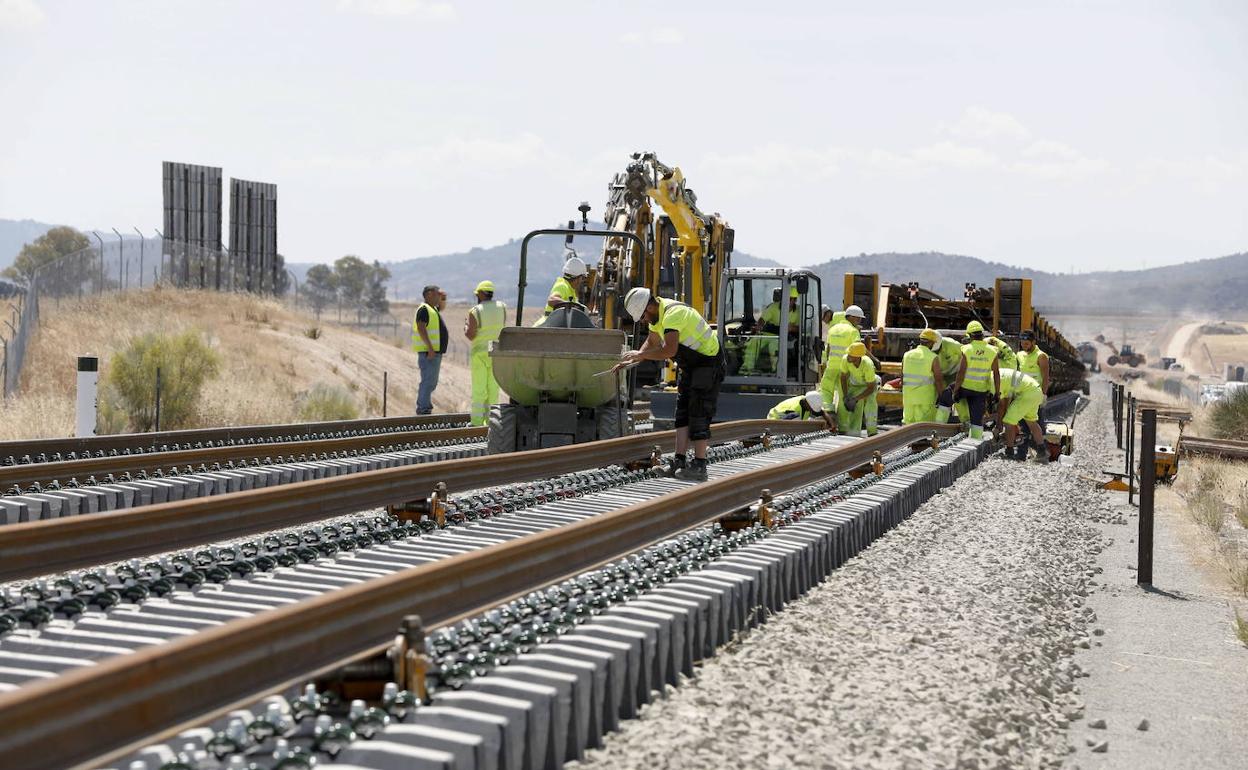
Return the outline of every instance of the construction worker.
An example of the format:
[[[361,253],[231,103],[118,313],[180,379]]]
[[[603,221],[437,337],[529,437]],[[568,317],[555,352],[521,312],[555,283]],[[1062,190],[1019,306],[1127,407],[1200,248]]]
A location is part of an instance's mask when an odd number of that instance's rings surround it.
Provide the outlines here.
[[[919,343],[902,356],[902,382],[903,424],[935,421],[937,417],[937,394],[944,390],[942,366],[935,350],[941,343],[941,335],[931,328],[922,330],[919,336]]]
[[[775,420],[803,420],[821,417],[832,431],[836,429],[835,421],[825,412],[823,398],[818,390],[811,390],[802,395],[791,397],[780,402],[768,412],[767,418]]]
[[[485,279],[477,285],[474,291],[478,304],[469,311],[464,330],[465,337],[470,341],[471,397],[470,412],[470,423],[475,426],[485,425],[489,407],[498,400],[498,385],[493,373],[492,360],[489,355],[490,343],[497,340],[506,322],[506,307],[504,303],[493,299],[495,288],[491,281]]]
[[[978,320],[968,323],[966,330],[971,341],[962,347],[962,359],[952,393],[953,400],[965,400],[970,437],[980,440],[983,436],[984,417],[989,396],[998,393],[1000,386],[1000,374],[996,348],[988,344],[984,338],[983,326]]]
[[[779,341],[778,334],[780,327],[781,311],[779,299],[781,290],[777,287],[773,292],[773,301],[760,312],[756,329],[745,345],[740,370],[742,374],[775,374],[778,370]],[[789,301],[789,321],[788,326],[791,334],[797,332],[797,304],[799,295],[796,287],[791,287]]]
[[[948,422],[954,403],[952,392],[962,360],[962,344],[955,339],[941,335],[939,344],[933,347],[936,353],[945,387],[939,392],[935,420],[943,424]]]
[[[1034,330],[1024,330],[1020,336],[1020,350],[1017,354],[1018,369],[1039,382],[1046,400],[1050,384],[1049,373],[1049,356],[1036,345]]]
[[[424,286],[422,293],[422,303],[417,309],[413,320],[412,349],[416,352],[420,378],[416,408],[417,415],[427,415],[432,413],[432,395],[437,386],[442,356],[446,351],[449,335],[439,312],[444,302],[442,292],[437,285]]]
[[[875,366],[863,342],[859,341],[849,345],[840,367],[840,401],[838,405],[836,422],[842,435],[859,436],[865,422],[867,436],[876,435],[878,414],[875,396],[879,383]]]
[[[1026,423],[1037,451],[1036,462],[1046,463],[1050,460],[1045,447],[1044,435],[1039,422],[1038,410],[1043,400],[1043,392],[1038,381],[1018,370],[1002,367],[999,371],[997,419],[997,431],[1004,425],[1004,441],[1006,458],[1015,457],[1019,460],[1026,460],[1027,446],[1024,440],[1017,448],[1017,455],[1013,453],[1018,435],[1018,424],[1020,420]]]
[[[717,335],[697,311],[681,302],[652,295],[648,288],[638,287],[630,290],[625,297],[624,310],[631,319],[648,322],[650,333],[641,348],[624,354],[615,370],[647,360],[674,360],[678,368],[677,391],[674,425],[676,430],[675,455],[668,472],[676,478],[699,481],[707,479],[707,453],[711,425],[716,411],[720,386],[725,375],[725,363]],[[686,464],[686,453],[692,441],[694,459]]]
[[[824,349],[824,369],[821,376],[819,389],[825,404],[831,408],[833,404],[837,404],[837,414],[840,415],[838,399],[841,369],[847,349],[853,342],[861,340],[861,334],[858,327],[865,315],[858,305],[850,305],[845,311],[833,314],[833,325],[829,328]]]
[[[984,341],[996,348],[998,352],[998,359],[1002,367],[1013,368],[1018,368],[1016,355],[1012,348],[998,336],[991,336]]]
[[[533,326],[540,326],[544,324],[547,317],[556,309],[578,302],[579,292],[584,284],[587,274],[587,267],[583,260],[576,256],[571,256],[566,260],[562,270],[562,275],[555,280],[542,315]]]

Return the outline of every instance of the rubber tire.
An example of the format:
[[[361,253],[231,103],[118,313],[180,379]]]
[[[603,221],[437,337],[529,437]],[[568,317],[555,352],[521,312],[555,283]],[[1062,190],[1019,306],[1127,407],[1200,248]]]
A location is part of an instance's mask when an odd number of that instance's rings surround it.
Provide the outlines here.
[[[1119,362],[1118,356],[1110,356],[1107,360],[1107,364],[1111,366],[1116,366]]]
[[[510,404],[496,404],[491,406],[487,419],[487,454],[491,455],[511,453],[516,451],[517,437],[517,415],[515,406]]]
[[[615,438],[632,433],[631,427],[628,423],[630,416],[629,411],[622,406],[617,398],[597,408],[595,413],[596,423],[596,440]],[[624,422],[620,423],[623,416]]]

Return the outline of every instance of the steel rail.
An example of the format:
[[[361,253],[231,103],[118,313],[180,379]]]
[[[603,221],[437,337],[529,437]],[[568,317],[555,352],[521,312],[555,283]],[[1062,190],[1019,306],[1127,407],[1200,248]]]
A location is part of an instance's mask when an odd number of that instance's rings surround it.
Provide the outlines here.
[[[0,457],[46,454],[50,456],[58,452],[62,454],[118,450],[129,448],[178,444],[275,438],[314,433],[349,431],[378,431],[401,428],[417,428],[423,425],[469,422],[468,413],[452,413],[431,415],[357,419],[319,422],[225,427],[70,438],[50,438],[8,441],[0,442]]]
[[[440,481],[446,484],[451,494],[466,490],[531,480],[638,459],[649,454],[654,445],[670,452],[676,431],[665,431],[551,449],[410,465],[125,510],[0,526],[0,582],[86,567],[220,541],[403,502],[427,499]],[[779,434],[794,434],[819,430],[822,424],[809,421],[747,420],[715,425],[712,439],[720,443],[754,437],[766,430]]]
[[[287,607],[272,610],[37,683],[0,696],[0,755],[15,767],[36,770],[75,767],[108,760],[263,693],[295,683],[363,655],[380,652],[391,642],[402,618],[418,613],[428,628],[492,606],[524,588],[536,588],[619,557],[751,503],[766,488],[779,492],[847,471],[870,461],[874,453],[894,450],[931,434],[951,436],[958,428],[930,423],[907,426],[805,459],[728,476],[581,521],[351,586]]]
[[[1184,454],[1198,454],[1215,456],[1230,459],[1248,459],[1248,441],[1241,441],[1225,439],[1216,439],[1192,436],[1190,437],[1183,437],[1179,443],[1180,451]]]
[[[63,483],[72,478],[82,481],[91,476],[163,469],[278,456],[287,457],[379,448],[399,444],[442,442],[486,437],[486,430],[483,426],[451,429],[374,433],[351,437],[275,443],[251,444],[203,448],[7,466],[0,466],[0,491],[13,485],[28,486],[33,482],[48,483],[54,480]]]

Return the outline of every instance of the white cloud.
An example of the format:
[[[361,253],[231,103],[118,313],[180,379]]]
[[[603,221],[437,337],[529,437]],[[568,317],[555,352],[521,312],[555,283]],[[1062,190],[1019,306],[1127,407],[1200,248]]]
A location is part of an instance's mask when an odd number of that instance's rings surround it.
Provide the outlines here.
[[[38,26],[46,20],[46,16],[41,8],[32,0],[0,0],[0,30],[19,30],[30,29]]]
[[[489,175],[542,165],[558,160],[540,137],[530,132],[513,137],[500,139],[455,135],[408,146],[394,147],[367,154],[320,154],[287,158],[282,165],[290,170],[327,170],[362,177],[388,176],[389,170],[402,169],[404,174],[435,185],[443,185],[447,179],[468,174]]]
[[[338,11],[385,17],[409,17],[421,21],[450,21],[456,17],[455,9],[450,3],[425,0],[338,0]]]
[[[672,27],[658,27],[645,32],[629,32],[620,36],[619,41],[627,45],[653,45],[657,46],[668,45],[680,45],[686,40],[682,31]]]
[[[1010,139],[1025,142],[1032,134],[1016,117],[1005,113],[995,112],[980,106],[968,107],[959,120],[949,127],[949,131],[958,137],[978,139]]]
[[[999,159],[993,153],[978,147],[963,145],[948,141],[942,141],[934,144],[916,149],[911,153],[915,159],[931,164],[944,166],[984,168],[997,165]]]

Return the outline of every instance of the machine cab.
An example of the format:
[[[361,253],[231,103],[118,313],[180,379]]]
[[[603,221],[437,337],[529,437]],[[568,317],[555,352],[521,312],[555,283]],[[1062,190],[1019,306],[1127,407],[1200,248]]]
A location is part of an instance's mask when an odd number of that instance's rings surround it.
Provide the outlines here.
[[[821,297],[821,280],[810,271],[760,268],[732,268],[724,271],[720,287],[720,320],[718,330],[727,365],[725,384],[760,393],[791,393],[805,391],[819,381],[818,367],[822,348]]]

